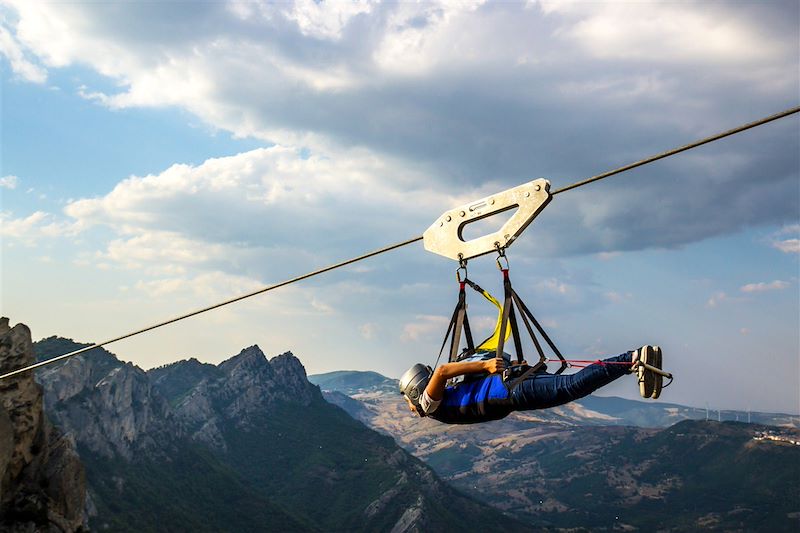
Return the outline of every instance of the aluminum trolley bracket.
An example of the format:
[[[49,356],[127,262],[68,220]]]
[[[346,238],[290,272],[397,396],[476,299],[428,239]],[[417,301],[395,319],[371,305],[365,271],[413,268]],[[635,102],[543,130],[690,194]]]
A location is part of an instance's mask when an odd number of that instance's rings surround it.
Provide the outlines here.
[[[550,185],[548,180],[541,178],[447,211],[436,220],[423,234],[424,246],[426,250],[456,260],[466,260],[507,247],[519,236],[550,201],[552,197],[549,191]],[[514,208],[518,209],[498,231],[465,242],[461,234],[467,225]]]

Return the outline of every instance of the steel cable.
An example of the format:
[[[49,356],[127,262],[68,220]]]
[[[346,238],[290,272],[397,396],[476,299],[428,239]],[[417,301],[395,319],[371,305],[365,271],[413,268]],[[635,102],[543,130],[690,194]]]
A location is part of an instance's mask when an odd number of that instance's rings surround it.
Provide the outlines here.
[[[102,347],[200,314],[264,293],[370,258],[422,240],[422,235],[401,242],[378,249],[373,251],[260,289],[174,318],[98,343],[0,375],[0,380],[12,377],[19,374],[88,352],[93,349]],[[744,131],[782,118],[800,112],[800,107],[796,107],[741,126],[641,160],[636,162],[577,182],[552,192],[553,196],[656,161]]]

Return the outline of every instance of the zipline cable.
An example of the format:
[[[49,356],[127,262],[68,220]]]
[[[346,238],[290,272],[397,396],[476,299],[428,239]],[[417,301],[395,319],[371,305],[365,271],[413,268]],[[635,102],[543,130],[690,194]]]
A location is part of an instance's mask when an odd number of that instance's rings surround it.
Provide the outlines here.
[[[796,107],[738,127],[694,142],[644,159],[639,161],[586,179],[561,188],[551,193],[553,196],[603,179],[656,161],[700,146],[744,131],[793,114],[800,112],[800,107]]]
[[[354,258],[349,259],[285,281],[265,287],[255,291],[230,299],[223,302],[194,311],[142,329],[89,346],[49,359],[0,375],[1,380],[12,376],[66,359],[109,344],[141,334],[224,306],[298,282],[329,271],[352,264],[357,262],[407,245],[422,240],[422,235],[396,244],[384,247]]]
[[[422,240],[422,235],[319,269],[263,288],[153,325],[98,343],[0,375],[1,380],[81,354],[97,348],[147,332],[221,307],[301,281],[375,256]],[[553,196],[653,162],[738,133],[785,117],[800,112],[800,106],[787,110],[741,126],[650,157],[605,173],[594,176],[559,189],[551,193]]]

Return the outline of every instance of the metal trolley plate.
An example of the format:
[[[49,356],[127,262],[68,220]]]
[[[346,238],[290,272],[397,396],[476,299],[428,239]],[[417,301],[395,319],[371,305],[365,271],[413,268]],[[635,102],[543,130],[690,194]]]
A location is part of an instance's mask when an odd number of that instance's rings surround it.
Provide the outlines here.
[[[548,180],[541,178],[450,210],[441,215],[423,234],[424,246],[426,250],[456,260],[467,260],[508,246],[518,237],[550,201],[552,197],[549,191],[550,185]],[[467,241],[463,239],[462,234],[466,225],[514,208],[518,209],[498,231]]]

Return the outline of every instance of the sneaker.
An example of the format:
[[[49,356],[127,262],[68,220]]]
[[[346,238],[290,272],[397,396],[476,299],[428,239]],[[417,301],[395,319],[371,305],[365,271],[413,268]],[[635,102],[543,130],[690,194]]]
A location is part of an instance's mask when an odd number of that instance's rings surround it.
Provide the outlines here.
[[[654,392],[655,386],[655,374],[644,367],[641,363],[653,366],[655,355],[655,350],[653,346],[645,345],[634,352],[632,359],[633,364],[632,367],[637,373],[637,378],[640,388],[640,393],[643,398],[650,398]]]
[[[654,385],[652,393],[650,397],[653,399],[659,398],[663,384],[663,376],[654,372],[647,372],[653,375],[653,379]],[[653,354],[653,362],[648,364],[656,368],[662,369],[663,360],[662,349],[658,346],[653,346],[654,353]]]

